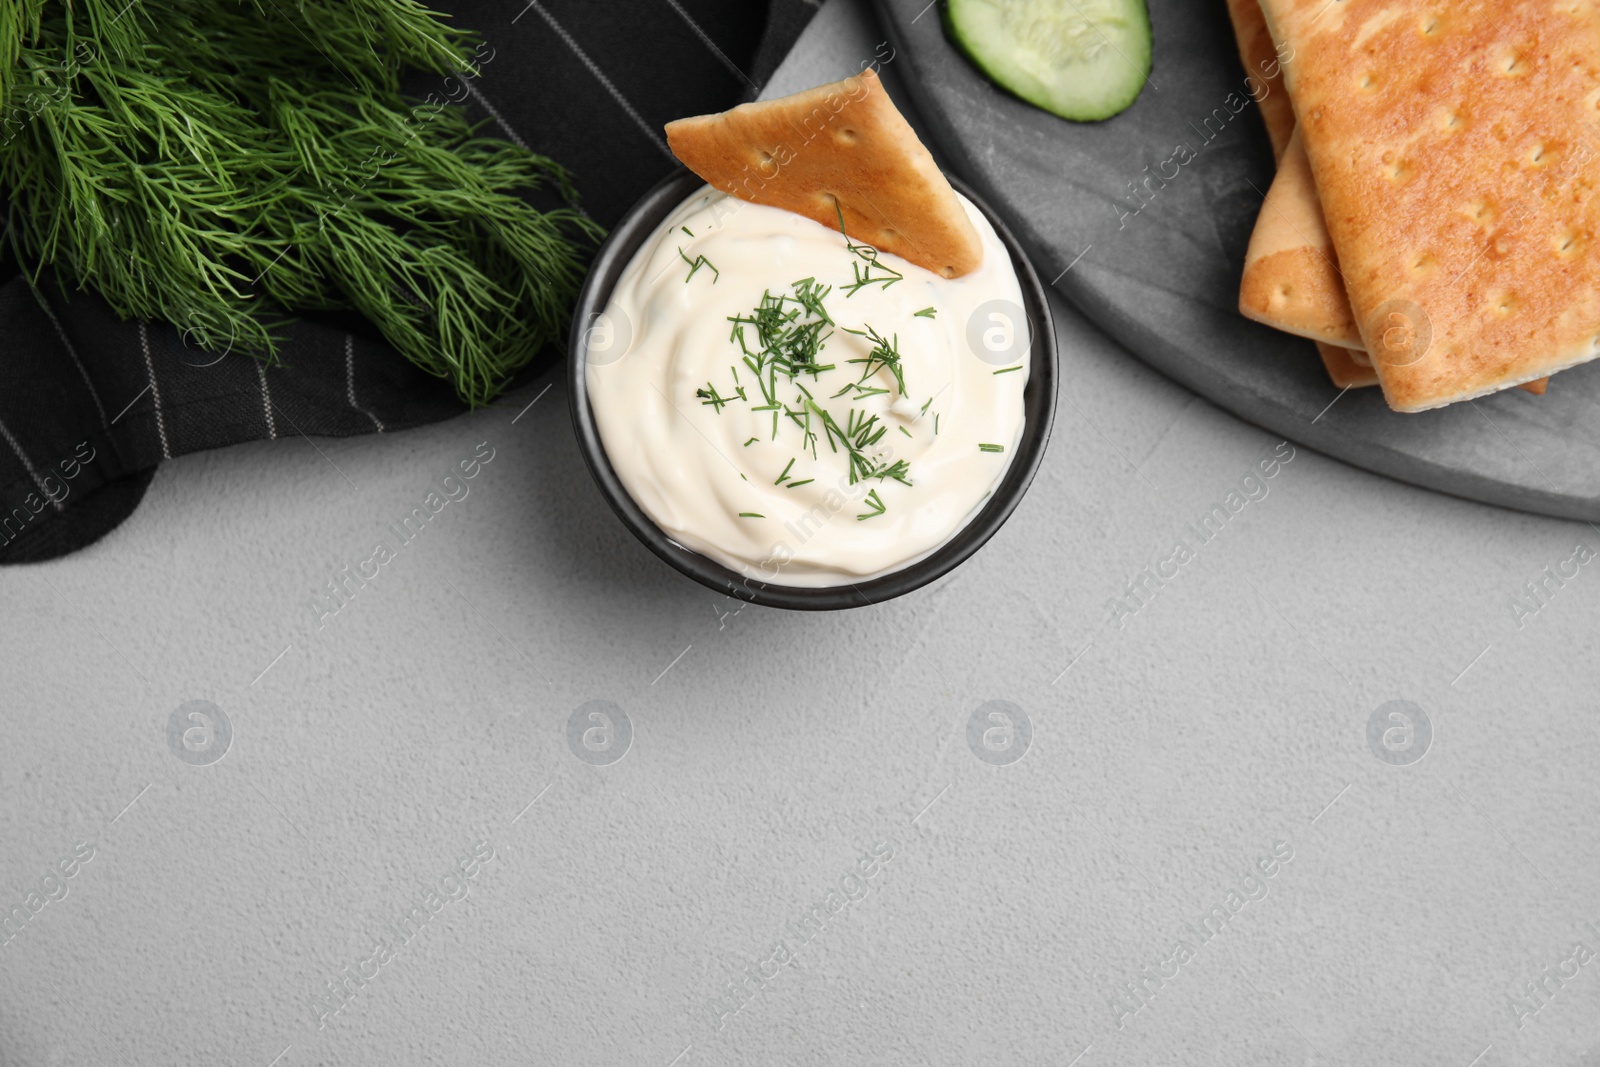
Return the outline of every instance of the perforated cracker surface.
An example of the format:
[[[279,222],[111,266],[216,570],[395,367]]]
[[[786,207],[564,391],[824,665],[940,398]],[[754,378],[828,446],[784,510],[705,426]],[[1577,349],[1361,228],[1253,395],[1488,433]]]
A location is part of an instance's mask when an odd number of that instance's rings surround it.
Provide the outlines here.
[[[713,187],[742,199],[788,210],[836,228],[841,212],[847,235],[949,278],[975,270],[982,260],[981,240],[953,190],[924,145],[889,98],[872,70],[857,76],[775,100],[741,105],[725,113],[682,119],[665,126],[672,153]]]
[[[1594,244],[1600,213],[1595,191],[1600,175],[1600,14],[1591,0],[1459,0],[1264,0],[1268,23],[1286,59],[1285,75],[1355,316],[1392,407],[1419,411],[1524,382],[1600,355],[1600,264]]]

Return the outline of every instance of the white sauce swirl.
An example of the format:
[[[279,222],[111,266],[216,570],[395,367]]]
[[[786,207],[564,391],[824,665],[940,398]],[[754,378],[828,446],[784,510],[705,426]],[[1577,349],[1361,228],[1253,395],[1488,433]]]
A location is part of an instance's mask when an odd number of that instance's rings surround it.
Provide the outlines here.
[[[1029,343],[1021,291],[1007,251],[985,217],[963,197],[961,201],[984,243],[983,266],[962,278],[947,279],[885,252],[875,267],[847,248],[843,234],[789,211],[738,201],[707,187],[676,209],[634,256],[590,334],[589,400],[607,457],[629,494],[671,539],[757,581],[800,587],[840,586],[892,573],[926,556],[951,539],[985,502],[1012,462],[1023,430]],[[766,295],[786,298],[780,310],[799,313],[791,326],[817,321],[795,298],[794,282],[809,278],[833,287],[821,303],[834,325],[819,328],[823,344],[813,363],[835,369],[790,378],[782,369],[769,376],[782,412],[760,411],[766,400],[736,338],[729,317],[750,317]],[[862,450],[857,472],[899,469],[907,484],[891,476],[850,480],[851,451],[823,426],[822,410],[854,441],[878,439]],[[904,393],[891,367],[873,358],[874,341],[845,331],[870,328],[897,350]],[[873,282],[847,293],[862,267],[874,278],[904,275],[888,286]],[[756,327],[745,324],[745,345],[764,366]],[[803,424],[809,411],[815,456]]]

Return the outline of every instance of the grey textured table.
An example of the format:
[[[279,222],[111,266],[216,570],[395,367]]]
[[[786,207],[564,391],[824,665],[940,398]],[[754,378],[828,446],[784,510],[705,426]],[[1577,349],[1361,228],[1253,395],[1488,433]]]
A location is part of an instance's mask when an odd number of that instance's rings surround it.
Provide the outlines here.
[[[1055,439],[1033,490],[996,541],[945,582],[880,608],[827,617],[743,608],[674,574],[622,531],[580,469],[559,384],[425,431],[344,441],[285,439],[164,464],[141,510],[104,542],[65,561],[0,572],[5,744],[0,761],[0,1064],[619,1064],[875,1063],[1585,1065],[1600,1064],[1600,799],[1592,637],[1600,617],[1600,532],[1414,490],[1286,446],[1166,382],[1058,305],[1064,388]],[[804,38],[776,90],[854,70],[879,39],[859,6],[831,3]],[[474,478],[443,479],[478,454]]]

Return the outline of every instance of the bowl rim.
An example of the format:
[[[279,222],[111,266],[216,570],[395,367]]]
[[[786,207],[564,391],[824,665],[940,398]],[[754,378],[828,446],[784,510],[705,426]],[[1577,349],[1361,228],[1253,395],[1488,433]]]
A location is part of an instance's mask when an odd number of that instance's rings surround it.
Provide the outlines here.
[[[744,575],[671,539],[633,499],[608,460],[590,404],[587,383],[587,343],[592,323],[605,311],[617,281],[658,224],[707,183],[682,166],[653,186],[626,214],[597,251],[574,310],[569,335],[567,368],[569,409],[584,462],[607,503],[622,522],[653,553],[682,574],[711,589],[753,604],[789,610],[827,611],[869,606],[902,596],[945,576],[976,553],[1007,521],[1032,483],[1050,439],[1056,408],[1058,354],[1053,319],[1043,286],[1016,237],[990,207],[965,183],[948,174],[949,182],[985,215],[1009,253],[1018,278],[1030,331],[1030,374],[1024,393],[1024,430],[1008,470],[979,511],[947,541],[911,565],[865,581],[818,587],[784,585]]]

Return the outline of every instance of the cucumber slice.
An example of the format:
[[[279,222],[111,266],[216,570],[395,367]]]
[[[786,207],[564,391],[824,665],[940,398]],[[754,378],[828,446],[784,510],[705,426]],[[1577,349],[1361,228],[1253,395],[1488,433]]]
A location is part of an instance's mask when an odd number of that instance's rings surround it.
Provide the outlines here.
[[[1071,121],[1100,121],[1119,113],[1135,101],[1150,75],[1152,59],[1151,29],[1145,0],[948,0],[943,9],[944,27],[951,40],[992,81],[1026,101]]]

